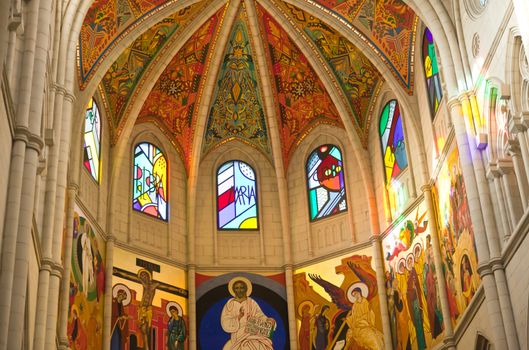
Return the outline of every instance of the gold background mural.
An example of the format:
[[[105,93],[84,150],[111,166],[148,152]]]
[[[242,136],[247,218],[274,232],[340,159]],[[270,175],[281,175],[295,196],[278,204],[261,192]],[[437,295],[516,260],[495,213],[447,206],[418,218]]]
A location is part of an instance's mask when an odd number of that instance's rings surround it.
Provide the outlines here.
[[[384,349],[380,312],[380,304],[371,248],[367,248],[357,252],[328,260],[295,270],[294,278],[294,294],[297,323],[297,337],[300,350],[349,349]]]
[[[391,329],[391,336],[394,349],[424,349],[432,347],[440,342],[443,332],[443,319],[438,291],[432,244],[429,225],[431,220],[423,200],[416,207],[398,223],[394,227],[383,240],[383,248],[386,272],[386,289]]]

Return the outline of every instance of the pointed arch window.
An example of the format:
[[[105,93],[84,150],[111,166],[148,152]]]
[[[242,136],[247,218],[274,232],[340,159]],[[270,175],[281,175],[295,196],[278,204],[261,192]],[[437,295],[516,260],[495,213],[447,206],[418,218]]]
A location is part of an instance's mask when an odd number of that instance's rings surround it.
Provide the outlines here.
[[[134,152],[133,181],[133,201],[132,206],[134,210],[139,211],[154,217],[167,221],[168,213],[168,164],[165,156],[159,148],[147,142],[143,142],[136,145]]]
[[[422,47],[423,63],[426,79],[428,100],[433,119],[436,114],[443,95],[441,85],[438,64],[433,36],[429,29],[425,28]]]
[[[385,106],[380,117],[379,130],[385,172],[386,184],[390,184],[408,165],[403,129],[401,114],[398,102],[395,100],[390,100]]]
[[[341,150],[337,146],[330,144],[326,144],[318,147],[309,155],[306,166],[306,171],[308,190],[310,220],[314,221],[346,211],[347,207],[345,183],[344,170]]]
[[[95,181],[99,182],[100,176],[100,168],[101,125],[99,109],[93,98],[91,98],[85,109],[84,145],[84,150],[83,163],[85,167],[89,172]]]
[[[259,229],[258,214],[257,184],[254,169],[246,163],[239,160],[232,160],[225,163],[219,167],[216,177],[217,195],[217,226],[219,230],[255,230]]]

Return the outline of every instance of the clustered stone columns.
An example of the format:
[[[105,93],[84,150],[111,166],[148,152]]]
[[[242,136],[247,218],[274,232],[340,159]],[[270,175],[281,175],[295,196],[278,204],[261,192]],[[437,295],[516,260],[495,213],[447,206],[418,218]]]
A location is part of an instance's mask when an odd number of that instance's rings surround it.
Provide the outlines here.
[[[41,136],[42,112],[42,104],[44,99],[46,64],[49,48],[51,0],[35,0],[27,4],[25,33],[24,34],[22,64],[25,69],[21,71],[15,121],[15,131],[9,175],[8,203],[4,225],[1,255],[2,260],[0,278],[0,349],[18,349],[22,347],[25,328],[24,324],[30,254],[33,244],[32,236],[33,224],[33,215],[39,154],[44,146]],[[2,62],[5,54],[5,39],[1,44]],[[2,1],[1,9],[8,5],[10,1]],[[9,11],[0,11],[3,18]],[[47,264],[50,271],[54,268],[53,264]],[[0,30],[3,40],[6,31]]]
[[[449,99],[448,104],[455,132],[463,175],[466,187],[469,207],[474,230],[477,251],[479,262],[478,271],[481,277],[485,295],[485,301],[493,333],[495,346],[502,349],[519,349],[518,339],[515,327],[514,319],[508,286],[506,282],[505,271],[501,261],[501,256],[499,240],[491,202],[490,193],[481,160],[481,154],[477,149],[470,132],[471,128],[467,123],[473,118],[469,104],[469,93],[464,93],[456,98]]]

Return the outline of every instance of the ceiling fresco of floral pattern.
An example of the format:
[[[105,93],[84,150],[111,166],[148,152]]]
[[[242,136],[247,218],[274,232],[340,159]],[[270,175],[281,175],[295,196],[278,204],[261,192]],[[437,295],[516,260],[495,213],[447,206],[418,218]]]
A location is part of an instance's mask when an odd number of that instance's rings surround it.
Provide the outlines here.
[[[185,2],[186,8],[182,0],[94,0],[81,27],[78,50],[79,89],[85,89],[104,59],[114,50],[125,36],[141,28],[141,32],[132,43],[123,49],[99,83],[99,91],[109,122],[112,145],[117,143],[137,97],[146,98],[135,123],[153,122],[162,130],[175,146],[189,170],[193,153],[203,157],[211,150],[231,140],[240,140],[271,157],[271,139],[279,137],[282,161],[286,167],[296,148],[309,132],[322,123],[344,128],[343,118],[350,118],[362,145],[367,148],[367,137],[374,106],[384,79],[376,65],[385,63],[407,93],[413,93],[413,46],[418,19],[414,12],[400,0],[255,0],[252,4],[242,1],[238,14],[227,22],[224,18],[229,1],[198,0]],[[371,63],[362,51],[333,27],[331,17],[351,28],[351,33],[367,43],[381,59]],[[154,73],[162,59],[168,60],[167,52],[179,42],[191,25],[196,28],[201,23],[200,28],[182,47],[159,76]],[[278,130],[274,137],[270,136],[263,97],[273,98]],[[168,6],[174,6],[176,12],[157,22],[149,19],[160,11],[169,11]],[[264,48],[264,57],[258,61],[253,41],[259,35]],[[226,46],[215,45],[223,25],[229,34]],[[203,78],[210,73],[217,74],[214,86],[205,87]],[[206,19],[202,12],[211,6],[221,8],[213,17]],[[255,6],[257,18],[255,22],[249,20],[245,6]],[[276,6],[284,16],[276,18],[265,10],[269,6]],[[269,91],[264,91],[260,80],[263,73],[270,77]],[[207,113],[197,116],[198,102],[208,104]],[[200,150],[192,150],[197,137],[203,137]],[[332,81],[333,91],[327,91],[323,81]],[[152,91],[145,91],[145,84],[155,81]],[[306,40],[309,46],[298,44],[299,38]],[[207,92],[207,100],[201,102],[203,90]],[[290,29],[302,36],[291,37]],[[211,62],[214,57],[221,57],[219,62]],[[304,4],[303,10],[292,4]],[[342,104],[339,109],[334,102]]]
[[[140,111],[137,122],[156,121],[168,135],[170,139],[174,140],[186,166],[188,166],[196,121],[194,117],[195,109],[202,78],[206,69],[206,63],[212,39],[217,29],[223,9],[221,9],[203,25],[190,38],[173,58],[159,78]]]
[[[237,139],[255,147],[266,154],[270,154],[270,149],[267,126],[264,113],[257,68],[252,49],[248,28],[246,11],[241,7],[238,17],[233,25],[219,73],[208,121],[204,137],[203,148],[203,154],[216,146],[232,139]]]
[[[353,122],[358,130],[362,143],[366,143],[371,113],[370,109],[372,99],[376,97],[379,88],[383,80],[381,75],[377,69],[359,49],[325,23],[301,10],[291,5],[284,3],[285,9],[291,16],[299,27],[312,41],[331,68],[341,87],[347,97],[354,116]]]
[[[129,101],[130,97],[143,73],[154,57],[162,47],[176,31],[181,32],[186,26],[181,24],[195,15],[203,6],[194,5],[187,7],[164,19],[151,27],[126,48],[105,74],[100,85],[107,110],[107,114],[110,122],[113,128],[117,128],[120,126],[127,102]]]
[[[94,0],[85,17],[80,32],[78,52],[79,58],[79,66],[80,86],[82,90],[93,75],[96,69],[108,53],[111,47],[115,46],[123,36],[129,32],[139,22],[154,14],[163,5],[167,5],[175,1],[159,0]]]
[[[413,93],[413,60],[414,46],[418,17],[402,0],[309,0],[309,2],[316,3],[330,10],[337,16],[346,21],[357,30],[361,32],[363,37],[386,63],[408,93]]]
[[[272,74],[278,111],[280,135],[282,145],[283,159],[286,168],[293,149],[313,127],[321,123],[325,123],[343,127],[340,117],[332,101],[323,84],[308,62],[305,56],[274,19],[263,9],[259,5],[258,10],[258,17],[262,19],[261,23],[261,30],[266,36],[268,43],[267,54]]]

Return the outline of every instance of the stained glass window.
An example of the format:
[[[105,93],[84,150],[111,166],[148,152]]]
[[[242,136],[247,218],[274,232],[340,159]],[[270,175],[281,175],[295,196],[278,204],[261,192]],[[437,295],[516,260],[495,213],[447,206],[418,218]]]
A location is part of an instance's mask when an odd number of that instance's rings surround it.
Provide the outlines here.
[[[257,192],[255,172],[249,165],[241,161],[235,160],[225,163],[217,170],[217,222],[219,230],[254,230],[258,229],[258,215]]]
[[[428,99],[432,116],[435,116],[442,98],[442,90],[441,85],[438,65],[435,48],[435,45],[432,34],[427,27],[424,32],[422,51],[423,57],[423,61],[426,79]]]
[[[324,218],[347,210],[345,183],[342,155],[338,147],[328,144],[320,146],[312,152],[308,158],[306,166],[306,170],[308,189],[310,220],[312,221]]]
[[[380,118],[379,131],[386,177],[386,182],[389,183],[394,179],[406,168],[408,164],[406,152],[402,121],[400,109],[397,100],[390,100],[385,106]]]
[[[168,167],[166,159],[163,153],[155,146],[149,143],[144,142],[137,145],[134,152],[133,193],[133,209],[167,221],[168,208],[167,204],[168,196],[168,182],[167,178],[168,172]]]
[[[101,133],[100,114],[96,103],[92,97],[86,107],[85,114],[84,143],[84,156],[83,163],[94,179],[99,182],[100,170],[100,137]]]

